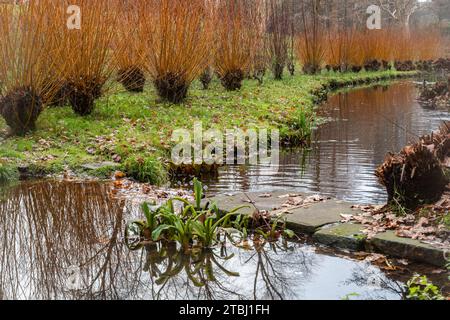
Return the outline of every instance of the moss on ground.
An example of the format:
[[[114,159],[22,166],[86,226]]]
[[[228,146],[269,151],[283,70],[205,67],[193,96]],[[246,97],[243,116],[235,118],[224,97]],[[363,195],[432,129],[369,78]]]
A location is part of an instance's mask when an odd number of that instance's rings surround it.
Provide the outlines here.
[[[195,122],[202,121],[204,129],[215,128],[222,130],[235,128],[246,129],[262,127],[279,129],[282,139],[299,143],[307,141],[316,122],[314,110],[315,105],[329,90],[346,85],[359,85],[373,81],[378,81],[408,74],[392,71],[385,72],[336,74],[332,72],[315,76],[298,75],[279,81],[268,79],[260,86],[257,81],[246,80],[240,92],[226,92],[215,79],[209,90],[201,90],[201,83],[194,83],[186,102],[177,106],[158,101],[155,90],[149,85],[143,94],[136,94],[120,91],[108,95],[97,101],[94,113],[83,118],[75,114],[69,106],[52,108],[47,108],[38,119],[36,131],[24,137],[15,137],[5,138],[7,130],[6,124],[0,118],[0,161],[10,167],[29,166],[29,173],[37,172],[51,174],[60,173],[68,168],[79,173],[83,164],[117,160],[129,174],[137,179],[161,184],[166,178],[163,160],[169,158],[172,145],[170,139],[173,130],[180,128],[192,130]],[[108,174],[108,172],[100,172],[101,177]]]

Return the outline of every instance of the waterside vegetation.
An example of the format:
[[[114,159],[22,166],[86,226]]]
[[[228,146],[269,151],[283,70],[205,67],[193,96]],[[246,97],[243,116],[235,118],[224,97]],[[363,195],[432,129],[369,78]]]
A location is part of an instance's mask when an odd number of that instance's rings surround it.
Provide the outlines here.
[[[284,142],[298,145],[307,143],[313,127],[319,121],[314,112],[316,104],[324,99],[331,90],[347,86],[359,85],[414,74],[392,71],[379,71],[381,72],[341,73],[331,72],[313,76],[299,74],[287,77],[280,81],[268,79],[260,86],[256,80],[245,80],[243,88],[239,91],[227,91],[222,88],[218,79],[213,80],[209,90],[202,90],[200,82],[194,82],[190,91],[190,96],[183,104],[171,104],[159,100],[155,89],[147,84],[144,93],[134,93],[123,91],[106,96],[96,101],[94,111],[88,116],[80,117],[68,106],[45,109],[37,121],[36,130],[25,136],[8,136],[7,124],[0,119],[1,136],[0,153],[0,162],[15,169],[19,168],[28,175],[34,176],[60,174],[68,170],[80,175],[86,172],[85,164],[109,162],[111,166],[110,170],[104,166],[98,170],[89,170],[89,175],[98,175],[105,178],[118,169],[141,181],[160,183],[166,181],[169,166],[167,162],[173,144],[170,140],[172,131],[177,128],[192,129],[195,121],[202,122],[204,129],[215,128],[222,130],[237,128],[244,130],[258,127],[279,129],[281,138]]]

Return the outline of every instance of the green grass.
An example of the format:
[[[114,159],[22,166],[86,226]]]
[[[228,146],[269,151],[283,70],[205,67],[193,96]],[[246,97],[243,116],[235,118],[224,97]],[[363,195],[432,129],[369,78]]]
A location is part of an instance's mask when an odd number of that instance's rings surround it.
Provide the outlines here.
[[[12,137],[0,142],[0,160],[13,166],[30,165],[40,172],[57,173],[69,168],[78,173],[82,164],[109,161],[118,156],[132,175],[143,180],[158,183],[165,181],[162,164],[156,164],[157,159],[169,159],[172,144],[170,140],[172,131],[179,128],[193,130],[194,122],[202,121],[204,129],[217,128],[224,131],[235,127],[243,129],[258,128],[279,128],[282,139],[299,143],[308,140],[316,120],[314,109],[318,96],[326,90],[331,81],[341,84],[355,84],[358,80],[376,81],[392,77],[400,73],[390,71],[386,72],[337,74],[331,73],[314,76],[298,75],[291,77],[286,75],[284,80],[278,81],[267,78],[262,87],[252,80],[246,80],[241,91],[227,92],[221,87],[219,81],[215,80],[208,91],[202,91],[200,83],[194,83],[186,102],[180,105],[175,105],[159,102],[153,87],[149,85],[143,94],[133,94],[118,90],[97,101],[95,111],[90,116],[84,117],[77,116],[70,107],[48,108],[42,113],[37,123],[37,130],[25,137]],[[0,119],[0,131],[6,132],[6,124]]]
[[[17,168],[12,165],[8,165],[2,164],[0,161],[0,184],[3,184],[13,182],[17,180],[18,178],[18,173]]]
[[[450,213],[448,213],[444,215],[442,219],[443,224],[449,229],[450,229]]]
[[[146,182],[156,185],[160,185],[167,181],[167,177],[165,168],[160,160],[153,157],[149,157],[145,158],[138,156],[131,156],[125,160],[125,162],[123,165],[123,169],[129,176],[134,178],[139,181]]]

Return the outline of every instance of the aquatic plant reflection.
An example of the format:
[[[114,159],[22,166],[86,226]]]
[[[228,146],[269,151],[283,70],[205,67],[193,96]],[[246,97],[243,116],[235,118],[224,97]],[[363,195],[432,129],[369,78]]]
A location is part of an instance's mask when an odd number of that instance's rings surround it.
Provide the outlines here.
[[[283,255],[277,255],[277,250],[286,253],[293,251],[280,243],[268,243],[256,245],[254,250],[243,250],[230,245],[224,244],[215,249],[193,250],[189,254],[174,244],[163,244],[159,243],[148,245],[144,250],[146,254],[146,260],[143,270],[149,273],[151,284],[151,299],[201,299],[205,300],[222,299],[285,299],[291,297],[295,297],[295,293],[289,290],[289,283],[292,279],[292,273],[286,272],[288,268],[297,267],[305,267],[307,271],[313,265],[311,257],[300,262],[297,255],[293,255],[291,261],[287,263]],[[250,286],[249,280],[253,279]]]

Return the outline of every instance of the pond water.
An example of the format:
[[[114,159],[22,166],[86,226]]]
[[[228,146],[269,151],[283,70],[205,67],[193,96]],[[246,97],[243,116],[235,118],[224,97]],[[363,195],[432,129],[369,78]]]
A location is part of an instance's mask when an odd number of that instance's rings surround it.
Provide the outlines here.
[[[402,81],[387,87],[377,87],[354,90],[332,96],[319,110],[320,115],[330,120],[314,130],[313,141],[310,149],[302,149],[284,150],[281,154],[279,171],[274,174],[262,166],[229,166],[221,168],[217,177],[210,177],[202,180],[208,185],[210,194],[223,193],[233,191],[247,191],[268,192],[276,190],[291,190],[298,192],[316,193],[356,203],[377,204],[386,202],[385,190],[378,183],[373,171],[383,162],[387,152],[398,152],[409,142],[414,141],[419,136],[430,133],[438,128],[443,120],[450,120],[450,113],[443,111],[425,109],[417,103],[416,98],[418,94],[416,85],[410,81]]]
[[[434,275],[431,268],[414,264],[407,266],[403,272],[390,272],[358,260],[349,255],[311,245],[308,241],[268,244],[251,249],[238,248],[229,244],[207,251],[185,255],[175,246],[147,246],[132,252],[125,245],[123,236],[126,221],[143,217],[138,205],[114,195],[112,183],[40,181],[36,182],[23,182],[14,186],[0,187],[0,300],[5,299],[340,299],[349,295],[354,299],[402,299],[402,283],[415,272],[429,275],[436,284],[445,283],[446,275]],[[219,178],[208,180],[209,192],[286,189],[315,192],[348,200],[364,202],[382,202],[385,194],[375,181],[373,170],[382,160],[387,151],[399,149],[417,134],[425,133],[437,127],[440,121],[449,115],[423,109],[414,102],[415,87],[406,81],[388,88],[365,89],[333,96],[322,110],[332,120],[316,130],[311,151],[295,150],[283,153],[281,170],[276,176],[263,176],[259,167],[228,167],[221,170]]]
[[[400,279],[396,273],[391,275],[367,263],[336,255],[331,251],[305,243],[296,242],[268,244],[251,249],[238,248],[228,244],[209,251],[195,252],[190,255],[183,254],[176,246],[149,245],[132,252],[124,243],[123,234],[126,221],[142,215],[133,203],[118,199],[112,193],[112,184],[95,182],[89,183],[43,181],[39,182],[26,182],[2,190],[0,197],[0,299],[339,299],[356,292],[352,299],[401,299],[402,281],[410,276],[416,269],[406,270]]]

